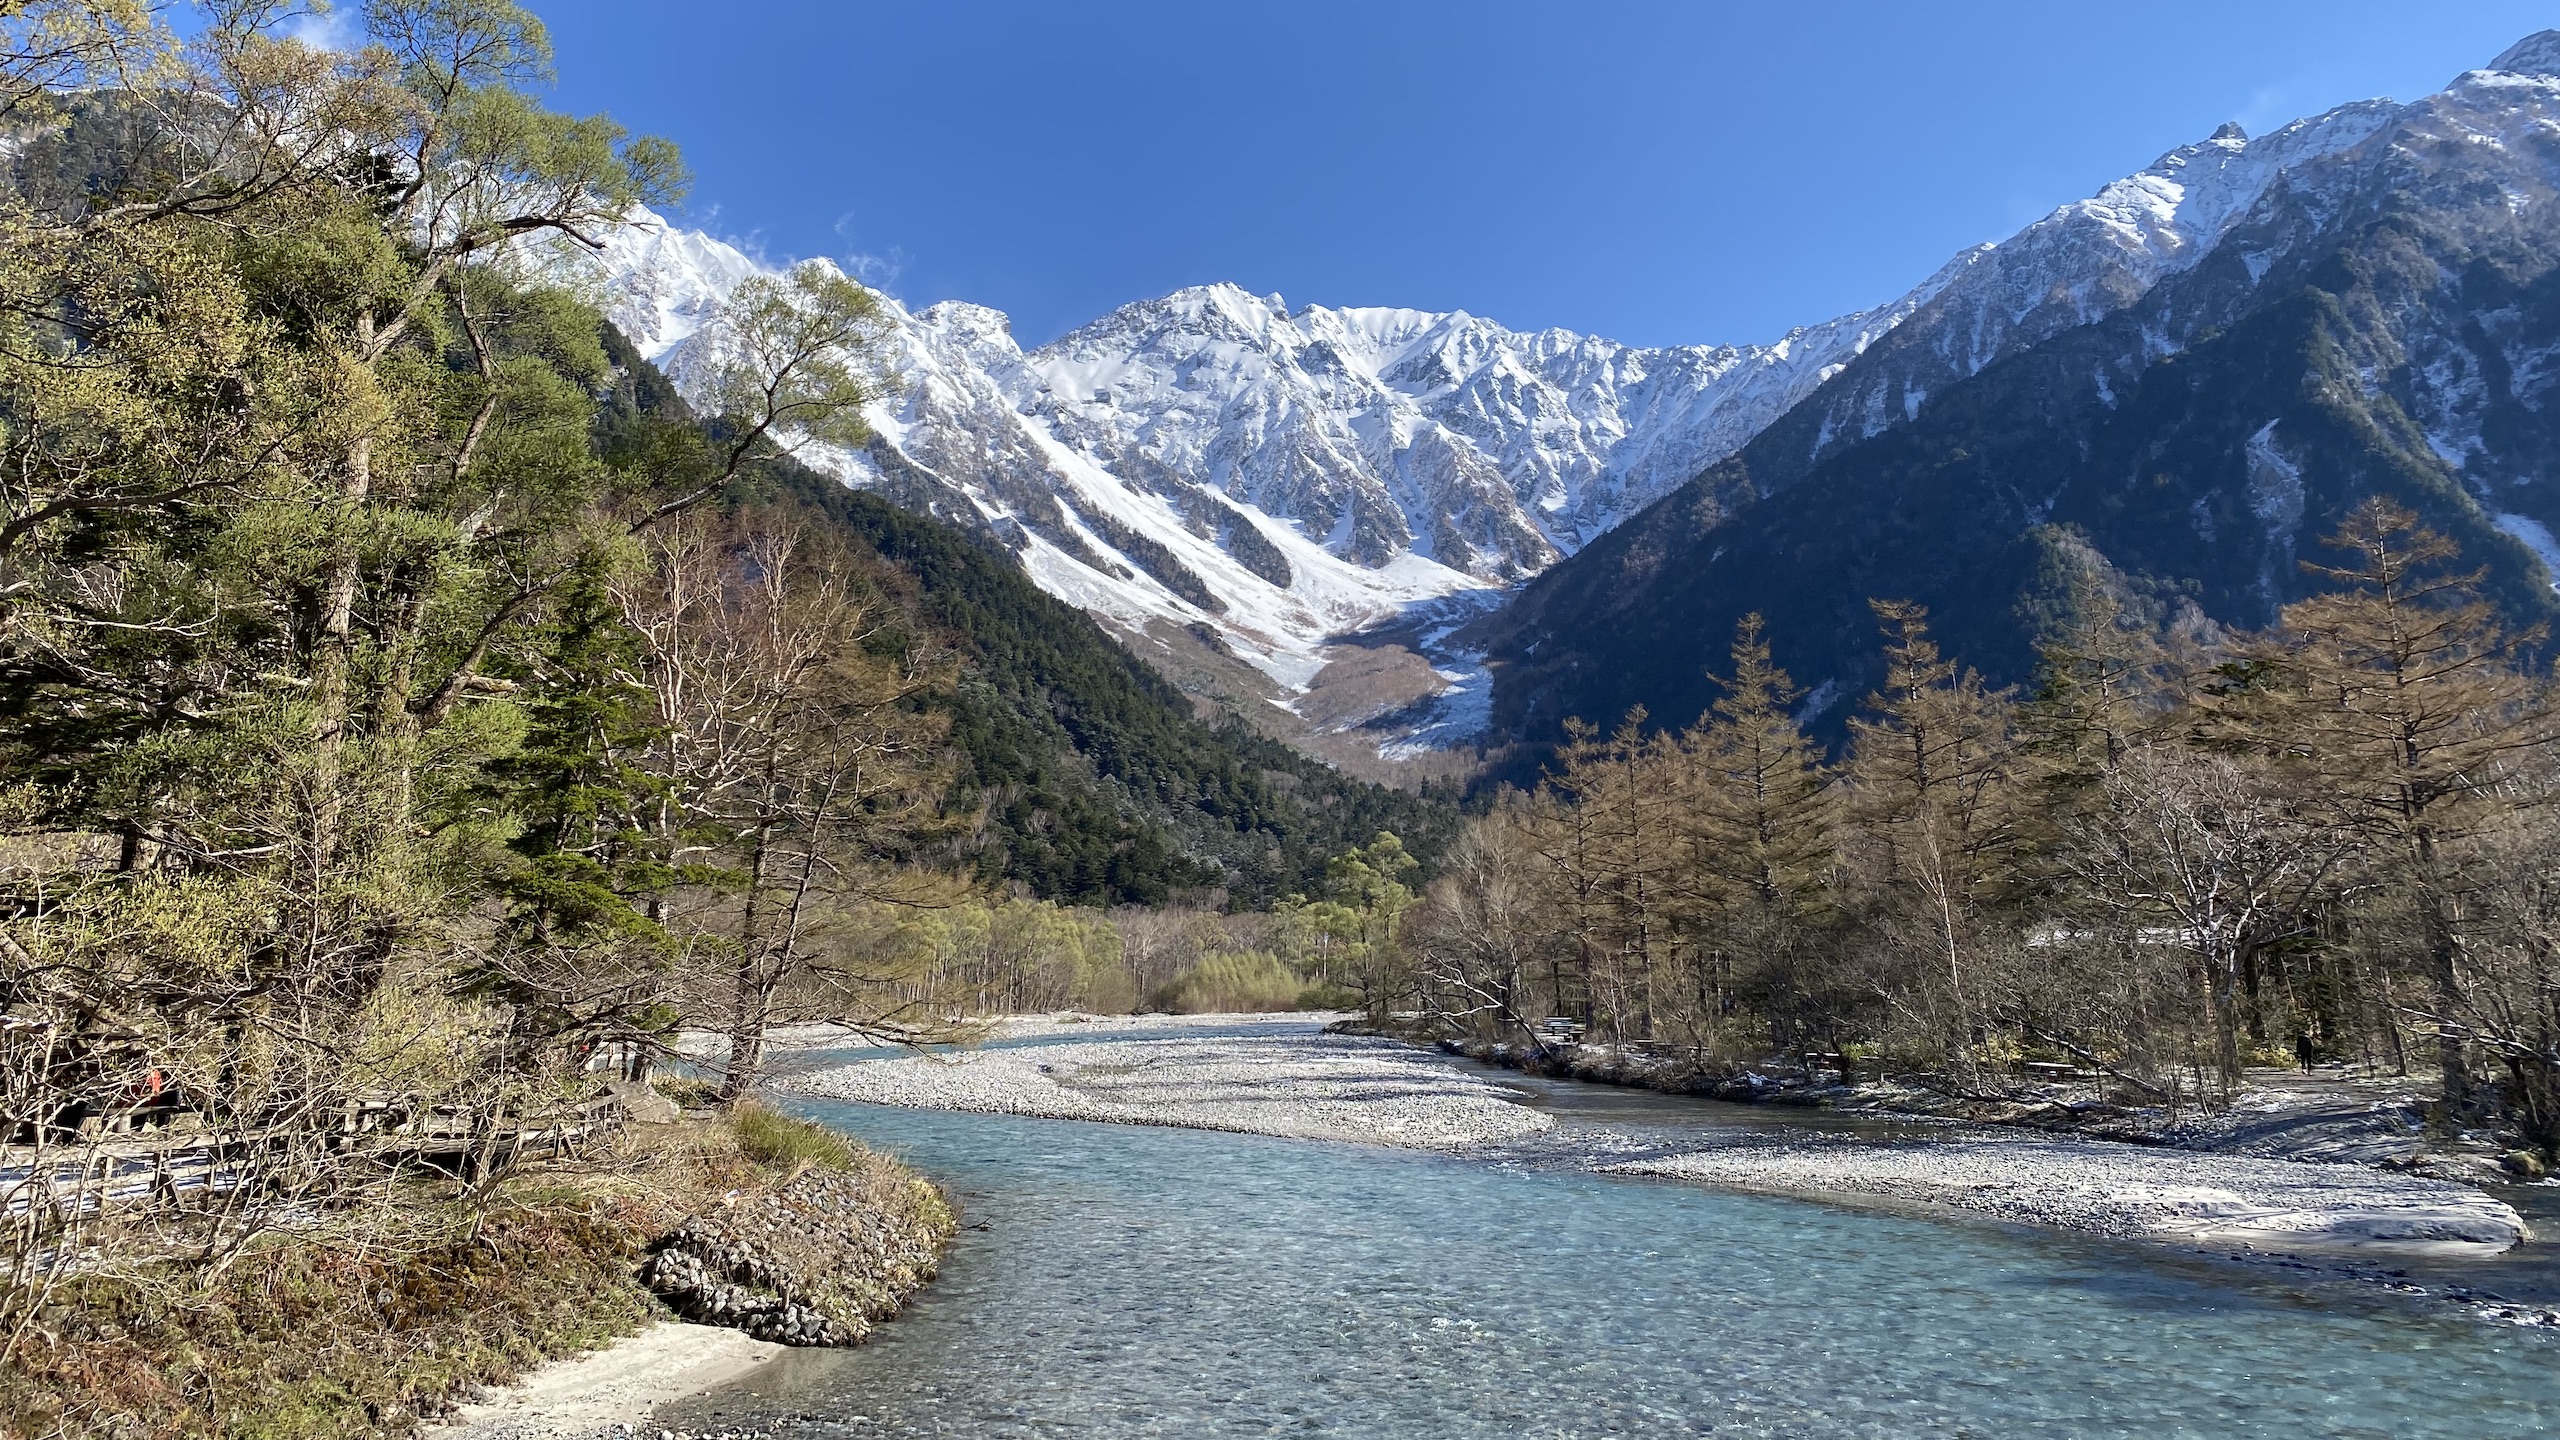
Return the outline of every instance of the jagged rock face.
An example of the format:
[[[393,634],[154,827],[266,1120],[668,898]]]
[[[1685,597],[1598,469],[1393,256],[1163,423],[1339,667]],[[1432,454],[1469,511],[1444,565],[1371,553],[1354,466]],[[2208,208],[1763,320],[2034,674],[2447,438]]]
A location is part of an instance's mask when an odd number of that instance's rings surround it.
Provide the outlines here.
[[[1406,550],[1476,577],[1509,581],[1536,572],[1739,445],[1908,307],[1859,315],[1767,346],[1641,350],[1570,332],[1515,333],[1473,316],[1387,309],[1299,309],[1228,286],[1206,286],[1128,307],[1030,354],[1020,404],[1084,454],[1157,488],[1208,487],[1294,525],[1339,553],[1375,567]]]
[[[2560,78],[2560,30],[2546,30],[2529,36],[2494,59],[2487,68],[2491,71],[2546,78]]]
[[[2096,572],[2160,624],[2258,626],[2319,582],[2299,565],[2364,496],[2388,492],[2456,540],[2520,621],[2549,617],[2560,519],[2560,76],[2557,31],[2524,43],[2503,60],[2409,106],[2354,105],[2252,143],[2232,133],[2181,153],[2180,175],[2212,163],[2223,193],[2187,184],[2150,241],[2074,206],[2047,220],[2049,250],[2078,233],[2091,285],[2078,294],[2002,285],[2011,301],[2044,294],[2054,313],[2013,333],[2008,352],[1914,400],[1898,389],[1971,365],[1961,312],[1972,278],[2030,248],[2006,244],[1736,456],[1534,583],[1488,635],[1500,671],[1495,722],[1520,734],[1549,734],[1565,714],[1608,721],[1636,702],[1682,717],[1709,698],[1699,675],[1745,610],[1765,612],[1778,657],[1817,690],[1828,729],[1874,678],[1869,596],[1928,602],[1950,647],[2004,680],[2027,679],[2037,625],[2049,622],[2072,572]],[[1881,394],[1889,423],[1861,431]]]

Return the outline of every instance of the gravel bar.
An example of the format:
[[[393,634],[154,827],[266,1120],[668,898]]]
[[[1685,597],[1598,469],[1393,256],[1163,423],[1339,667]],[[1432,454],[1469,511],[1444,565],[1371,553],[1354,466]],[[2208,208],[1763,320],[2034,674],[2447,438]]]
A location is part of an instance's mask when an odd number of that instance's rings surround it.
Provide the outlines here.
[[[1879,1144],[1821,1136],[1755,1137],[1716,1149],[1609,1165],[1609,1172],[1658,1176],[1731,1188],[1795,1195],[1864,1195],[1953,1206],[2016,1222],[2062,1227],[2122,1238],[2166,1239],[2210,1246],[2486,1255],[2504,1252],[2525,1237],[2526,1226],[2513,1207],[2469,1186],[2358,1166],[2199,1153],[2067,1138],[1971,1134],[1926,1142]]]
[[[1385,1039],[1296,1033],[1237,1037],[1195,1037],[1075,1043],[858,1062],[789,1079],[784,1088],[810,1096],[899,1106],[1191,1128],[1438,1150],[1456,1150],[1529,1138],[1550,1129],[1551,1117],[1515,1103],[1509,1090],[1453,1069],[1425,1052]]]
[[[2470,1186],[2367,1165],[2293,1160],[1969,1128],[1941,1137],[1887,1140],[1802,1130],[1738,1129],[1627,1160],[1584,1149],[1593,1136],[1516,1102],[1518,1093],[1457,1069],[1436,1055],[1385,1039],[1312,1033],[1303,1025],[1274,1033],[1093,1041],[862,1061],[791,1078],[785,1087],[812,1096],[899,1106],[1184,1127],[1445,1151],[1533,1141],[1529,1154],[1603,1171],[1805,1198],[1943,1205],[2011,1222],[2232,1250],[2488,1256],[2507,1251],[2527,1236],[2525,1222],[2509,1204]]]

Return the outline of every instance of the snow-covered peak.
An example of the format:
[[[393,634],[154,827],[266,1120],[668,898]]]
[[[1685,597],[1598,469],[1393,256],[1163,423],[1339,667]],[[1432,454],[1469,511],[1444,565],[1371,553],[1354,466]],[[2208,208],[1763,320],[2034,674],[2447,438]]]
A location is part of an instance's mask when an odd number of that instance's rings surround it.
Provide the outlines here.
[[[2560,29],[2547,29],[2526,37],[2496,57],[2486,68],[2495,71],[2550,78],[2560,78]]]
[[[2164,274],[2190,266],[2207,253],[2232,223],[2257,204],[2277,178],[2309,161],[2353,148],[2384,128],[2401,108],[2386,99],[2348,104],[2251,140],[2235,125],[2226,125],[2206,140],[2173,150],[2140,172],[2102,188],[2093,198],[2065,206],[2000,248],[2007,252],[2044,238],[2044,232],[2064,232],[2068,242],[2099,238],[2116,246],[2134,289],[2145,289]]]
[[[1024,354],[1011,331],[1009,318],[1002,312],[984,306],[958,301],[942,301],[917,312],[907,324],[928,329],[943,337],[946,344],[972,364],[993,374],[1010,372],[1019,368]]]
[[[2171,151],[2148,166],[2052,212],[2002,242],[1965,252],[1914,293],[1886,351],[1818,396],[1798,459],[1803,462],[1916,417],[1930,396],[2025,348],[2129,307],[2163,280],[2199,264],[2287,178],[2327,158],[2350,153],[2390,126],[2402,107],[2378,99],[2346,105],[2253,139],[2232,123],[2203,140]]]
[[[702,328],[737,283],[766,269],[734,246],[697,231],[678,228],[647,207],[637,207],[627,222],[601,236],[603,249],[585,263],[603,278],[606,314],[647,358],[655,360]]]

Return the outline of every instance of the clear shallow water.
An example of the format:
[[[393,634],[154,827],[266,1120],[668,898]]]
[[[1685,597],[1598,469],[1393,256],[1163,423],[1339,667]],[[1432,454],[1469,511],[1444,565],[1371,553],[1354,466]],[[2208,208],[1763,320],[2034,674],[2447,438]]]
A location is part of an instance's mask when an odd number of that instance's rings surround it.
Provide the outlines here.
[[[743,1390],[661,1412],[662,1423],[791,1419],[816,1436],[1447,1436],[2496,1437],[2560,1430],[2560,1342],[2232,1276],[2158,1252],[1528,1166],[1221,1134],[809,1103],[805,1112],[904,1156],[960,1193],[971,1223],[941,1279],[866,1348],[783,1356]]]

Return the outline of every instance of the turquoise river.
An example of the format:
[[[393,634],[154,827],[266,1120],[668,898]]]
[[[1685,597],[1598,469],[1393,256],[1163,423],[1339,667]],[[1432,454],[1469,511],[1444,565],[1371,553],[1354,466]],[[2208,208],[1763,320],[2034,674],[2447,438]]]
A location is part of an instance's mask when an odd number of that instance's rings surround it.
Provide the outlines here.
[[[1200,1132],[803,1102],[801,1111],[902,1156],[955,1191],[970,1223],[936,1285],[862,1349],[786,1354],[738,1386],[660,1413],[662,1426],[759,1425],[787,1435],[836,1436],[1857,1437],[2498,1437],[2560,1434],[2560,1334],[2500,1327],[2337,1283],[2303,1284],[2143,1246],[1599,1176],[1572,1167]],[[1566,1128],[1681,1107],[1536,1087]]]

